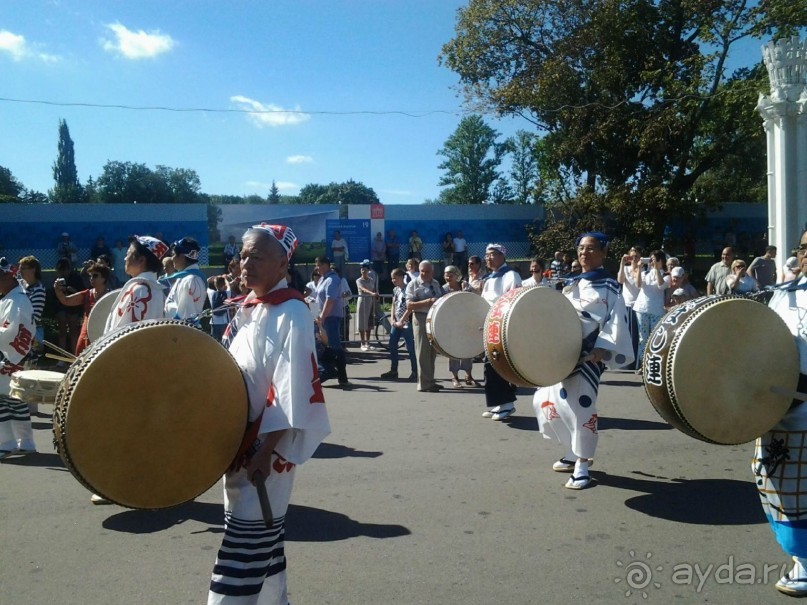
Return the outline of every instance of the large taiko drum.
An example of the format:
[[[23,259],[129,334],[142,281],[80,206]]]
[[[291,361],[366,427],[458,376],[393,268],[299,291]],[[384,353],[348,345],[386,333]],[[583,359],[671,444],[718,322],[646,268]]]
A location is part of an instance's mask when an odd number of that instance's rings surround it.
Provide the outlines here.
[[[106,335],[86,349],[68,370],[57,394],[53,418],[54,441],[58,452],[70,472],[91,491],[121,505],[133,508],[155,509],[174,506],[195,498],[213,485],[233,461],[245,432],[248,413],[247,391],[240,369],[227,350],[209,336],[184,322],[169,320],[149,320],[127,326]]]
[[[520,386],[535,387],[548,386],[559,382],[571,374],[579,360],[582,347],[582,325],[575,309],[562,293],[553,288],[542,286],[513,289],[503,294],[490,309],[485,320],[484,333],[485,350],[488,359],[496,372],[507,381]]]
[[[643,360],[643,376],[646,393],[658,413],[672,426],[692,437],[711,443],[729,445],[751,441],[771,429],[787,413],[792,397],[771,391],[772,386],[783,392],[793,392],[798,387],[799,359],[795,340],[783,320],[767,306],[746,298],[730,296],[706,296],[683,303],[672,310],[657,324],[648,341]]]
[[[462,359],[474,358],[484,353],[484,342],[482,336],[482,330],[490,305],[478,295],[471,292],[454,292],[437,299],[428,312],[426,320],[426,334],[435,351],[444,356]]]
[[[105,294],[95,302],[89,314],[87,321],[87,334],[90,342],[94,342],[103,336],[107,320],[112,310],[120,290],[116,289]]]

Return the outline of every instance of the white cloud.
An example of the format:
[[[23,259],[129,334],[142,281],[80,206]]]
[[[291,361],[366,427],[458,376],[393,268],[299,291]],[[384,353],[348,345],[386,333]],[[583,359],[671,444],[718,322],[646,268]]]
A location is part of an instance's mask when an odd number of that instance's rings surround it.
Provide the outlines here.
[[[245,186],[251,189],[258,190],[263,190],[270,191],[272,184],[259,181],[246,181]],[[275,185],[279,191],[283,191],[299,189],[299,185],[293,182],[277,181],[276,180]]]
[[[412,192],[408,190],[394,190],[387,189],[383,190],[379,189],[379,193],[382,193],[394,196],[411,196]]]
[[[246,181],[245,186],[251,189],[264,190],[269,190],[271,187],[272,184],[258,181]]]
[[[304,155],[294,155],[286,158],[286,163],[291,164],[300,164],[313,163],[314,159],[310,156]]]
[[[293,182],[277,181],[275,184],[279,191],[285,191],[299,189],[299,185]]]
[[[230,96],[230,101],[236,104],[239,109],[249,111],[248,118],[260,128],[267,126],[273,127],[299,124],[309,120],[310,116],[302,112],[299,106],[292,110],[286,110],[279,106],[272,104],[266,104],[240,95]]]
[[[173,49],[176,43],[169,35],[160,33],[158,29],[148,33],[143,30],[135,31],[130,30],[120,23],[106,24],[106,28],[115,34],[115,40],[105,39],[101,40],[102,47],[108,52],[120,54],[125,58],[135,60],[153,58]]]
[[[40,60],[44,62],[55,62],[60,60],[59,56],[35,51],[27,42],[24,36],[15,34],[7,30],[0,30],[0,53],[8,53],[14,61],[21,61],[25,59],[32,58]]]

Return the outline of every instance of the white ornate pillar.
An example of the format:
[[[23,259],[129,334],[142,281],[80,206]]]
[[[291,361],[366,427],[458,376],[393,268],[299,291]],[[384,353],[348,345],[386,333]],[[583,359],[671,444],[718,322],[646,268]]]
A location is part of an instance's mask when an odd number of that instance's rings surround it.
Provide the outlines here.
[[[781,269],[791,249],[798,245],[799,238],[807,224],[807,40],[801,42],[798,37],[772,42],[762,48],[764,62],[768,70],[771,87],[770,96],[760,95],[756,108],[762,116],[767,137],[768,195],[768,242],[777,247],[777,266]]]

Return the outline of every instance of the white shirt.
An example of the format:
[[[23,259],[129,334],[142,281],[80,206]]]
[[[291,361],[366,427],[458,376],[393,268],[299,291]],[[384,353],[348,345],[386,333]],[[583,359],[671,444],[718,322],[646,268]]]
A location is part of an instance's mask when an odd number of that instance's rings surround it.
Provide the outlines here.
[[[784,321],[793,335],[798,348],[800,365],[800,373],[807,374],[807,323],[803,320],[807,314],[807,290],[801,289],[790,291],[785,288],[776,288],[768,306],[775,311]],[[798,281],[799,286],[807,283],[807,278],[801,277]]]
[[[203,311],[206,292],[206,283],[199,275],[189,274],[175,280],[165,301],[165,317],[172,319],[188,319],[196,317]],[[198,264],[194,263],[186,269],[198,269]]]
[[[348,254],[348,248],[346,240],[342,238],[338,240],[333,240],[331,246],[332,255],[335,257],[345,257],[347,260]],[[334,247],[343,247],[345,250],[335,250]]]
[[[456,253],[461,253],[465,252],[467,246],[467,242],[464,238],[455,237],[453,240],[454,249]]]
[[[633,273],[631,265],[623,265],[621,269],[624,274],[624,282],[622,285],[622,296],[626,306],[630,308],[633,307],[640,290],[639,285],[634,283],[633,278]]]
[[[664,293],[670,284],[670,280],[669,276],[664,276],[661,284],[659,286],[657,270],[651,269],[650,271],[641,274],[642,284],[633,306],[633,310],[638,313],[646,313],[659,316],[664,316]]]
[[[144,272],[128,280],[120,290],[107,320],[104,332],[106,333],[129,324],[148,319],[164,319],[164,297],[162,285],[158,283],[156,274],[152,272]]]
[[[511,270],[498,277],[490,277],[484,281],[481,296],[491,305],[503,294],[508,291],[522,286],[521,276],[515,270]],[[499,269],[507,266],[504,264]]]

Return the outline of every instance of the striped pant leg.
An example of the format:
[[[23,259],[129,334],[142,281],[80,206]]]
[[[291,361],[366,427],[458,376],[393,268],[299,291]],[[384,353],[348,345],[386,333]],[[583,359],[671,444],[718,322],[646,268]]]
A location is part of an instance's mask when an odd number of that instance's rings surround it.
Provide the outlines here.
[[[284,535],[284,522],[293,483],[294,467],[288,463],[276,461],[276,465],[266,482],[274,519],[272,529],[266,529],[262,516],[256,488],[248,481],[244,470],[225,475],[225,532],[213,571],[207,605],[287,605],[286,567]],[[278,472],[285,465],[291,467]]]
[[[0,395],[0,449],[9,450],[19,447],[34,448],[33,433],[28,403],[6,395]]]

